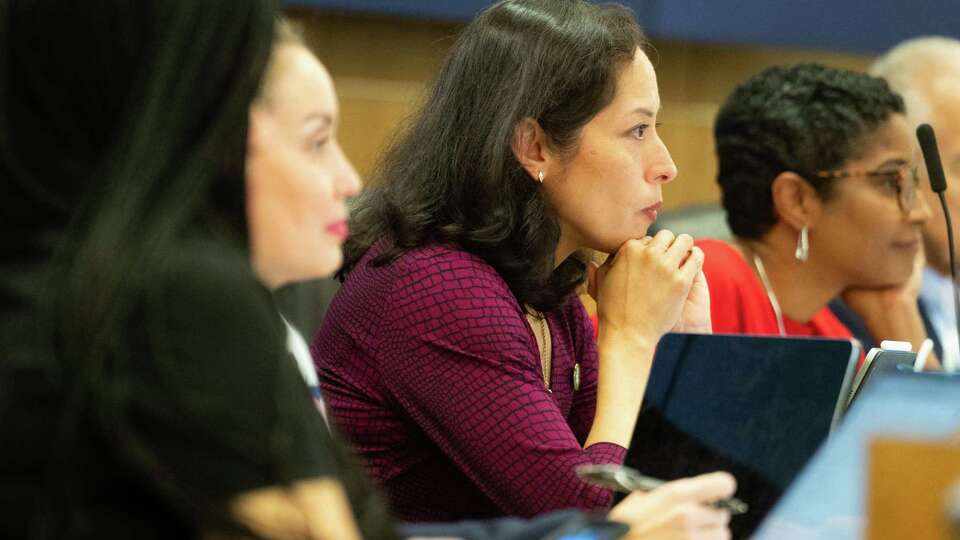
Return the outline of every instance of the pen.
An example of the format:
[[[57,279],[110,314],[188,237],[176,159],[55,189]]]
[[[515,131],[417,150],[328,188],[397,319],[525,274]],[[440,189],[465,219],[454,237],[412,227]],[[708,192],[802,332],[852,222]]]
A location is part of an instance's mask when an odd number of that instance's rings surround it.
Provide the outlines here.
[[[602,465],[585,465],[577,468],[576,472],[580,478],[592,484],[619,492],[628,493],[635,491],[641,491],[646,492],[651,491],[663,485],[665,481],[646,476],[629,467],[614,465],[604,464]],[[739,499],[731,497],[713,502],[714,507],[727,510],[732,514],[737,515],[747,513],[748,505]]]

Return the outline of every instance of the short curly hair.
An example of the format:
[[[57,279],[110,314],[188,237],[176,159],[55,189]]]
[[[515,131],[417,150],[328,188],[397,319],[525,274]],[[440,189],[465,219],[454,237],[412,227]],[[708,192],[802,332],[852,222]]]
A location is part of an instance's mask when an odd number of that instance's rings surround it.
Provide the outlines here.
[[[870,134],[894,114],[905,112],[903,99],[891,90],[884,80],[864,74],[815,64],[801,64],[791,67],[775,67],[765,70],[738,87],[722,106],[717,116],[714,129],[719,170],[717,179],[722,191],[722,201],[731,230],[738,237],[754,239],[762,237],[778,220],[773,203],[771,186],[775,178],[783,172],[792,171],[805,178],[825,200],[830,197],[836,180],[817,178],[816,171],[840,169],[845,163],[857,158],[870,140]]]

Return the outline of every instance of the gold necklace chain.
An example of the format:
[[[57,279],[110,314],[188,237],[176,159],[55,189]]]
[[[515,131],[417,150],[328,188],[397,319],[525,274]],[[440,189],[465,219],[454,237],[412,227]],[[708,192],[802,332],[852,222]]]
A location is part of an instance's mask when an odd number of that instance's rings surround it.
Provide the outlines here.
[[[549,328],[548,323],[544,314],[538,311],[534,311],[527,315],[529,321],[538,328],[539,332],[538,348],[539,352],[542,371],[542,376],[544,384],[548,391],[552,391],[550,381],[551,377],[552,357],[552,344],[549,335]]]

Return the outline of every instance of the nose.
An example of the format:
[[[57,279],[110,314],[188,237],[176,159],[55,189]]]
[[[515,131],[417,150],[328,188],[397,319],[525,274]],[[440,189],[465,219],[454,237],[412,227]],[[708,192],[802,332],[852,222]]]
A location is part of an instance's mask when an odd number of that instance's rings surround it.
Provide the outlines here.
[[[338,142],[335,148],[338,165],[334,181],[335,194],[340,198],[346,199],[358,195],[362,187],[362,182],[359,175],[353,165],[347,157]]]
[[[646,181],[653,184],[665,184],[670,182],[676,178],[678,171],[676,166],[666,146],[661,139],[658,138],[655,147],[652,152],[651,159],[646,171]]]

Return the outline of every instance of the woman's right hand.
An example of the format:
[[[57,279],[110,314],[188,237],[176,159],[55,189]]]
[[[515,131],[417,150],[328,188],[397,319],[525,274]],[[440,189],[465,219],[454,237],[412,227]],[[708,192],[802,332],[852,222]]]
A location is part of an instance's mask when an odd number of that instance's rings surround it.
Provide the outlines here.
[[[671,232],[663,230],[654,237],[628,241],[600,267],[591,266],[588,274],[591,293],[597,302],[599,319],[598,353],[599,357],[596,406],[593,424],[584,446],[605,442],[629,447],[651,368],[654,351],[661,337],[676,325],[687,301],[694,280],[701,270],[704,257],[689,235],[682,234],[676,237]]]
[[[600,267],[590,266],[588,273],[590,293],[597,302],[601,339],[615,335],[630,341],[636,340],[655,343],[678,323],[694,281],[701,271],[704,258],[702,250],[693,245],[693,238],[685,233],[675,236],[671,231],[663,230],[652,237],[628,241]]]
[[[631,540],[725,540],[731,537],[729,527],[730,515],[727,511],[714,508],[709,503],[732,496],[736,489],[736,482],[731,474],[719,472],[669,482],[657,489],[647,493],[636,492],[631,494],[609,512],[609,519],[630,525],[630,530],[625,538]]]

